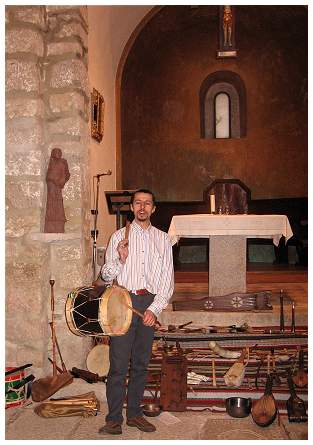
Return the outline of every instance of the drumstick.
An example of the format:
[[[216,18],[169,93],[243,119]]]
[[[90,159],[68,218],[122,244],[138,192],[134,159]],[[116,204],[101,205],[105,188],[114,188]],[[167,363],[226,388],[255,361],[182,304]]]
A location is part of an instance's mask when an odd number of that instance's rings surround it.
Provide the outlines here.
[[[128,240],[129,236],[130,226],[130,221],[127,220],[126,222],[125,233],[125,240]]]
[[[142,318],[144,318],[144,315],[139,311],[131,306],[130,306],[126,303],[122,303],[133,312]],[[161,323],[157,320],[156,319],[155,325],[160,326],[161,326]]]
[[[55,310],[54,301],[54,291],[53,287],[55,283],[55,280],[51,279],[49,280],[50,286],[50,291],[51,297],[50,295],[51,303],[51,316],[52,342],[53,364],[53,376],[57,376],[56,361],[56,338],[55,334],[54,317],[54,308]]]
[[[128,240],[129,237],[130,225],[131,224],[129,220],[126,221],[125,232],[125,236],[124,240]],[[113,280],[113,284],[115,285],[119,285],[118,284],[116,276]]]

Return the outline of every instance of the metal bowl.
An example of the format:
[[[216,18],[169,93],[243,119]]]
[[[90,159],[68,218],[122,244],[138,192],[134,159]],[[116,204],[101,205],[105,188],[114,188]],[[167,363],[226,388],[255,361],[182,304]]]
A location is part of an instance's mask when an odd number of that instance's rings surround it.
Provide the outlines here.
[[[142,407],[143,413],[146,416],[151,417],[155,417],[159,415],[162,411],[160,405],[153,403],[149,403],[151,404],[147,404]]]
[[[230,397],[225,400],[226,410],[229,415],[233,417],[240,418],[246,417],[250,414],[252,405],[252,401],[251,398],[235,397]]]

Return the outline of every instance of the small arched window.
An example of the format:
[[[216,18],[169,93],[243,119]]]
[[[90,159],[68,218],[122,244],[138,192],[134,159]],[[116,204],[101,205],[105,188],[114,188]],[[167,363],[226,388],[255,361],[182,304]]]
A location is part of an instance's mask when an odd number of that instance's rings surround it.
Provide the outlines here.
[[[215,98],[214,116],[215,122],[215,138],[230,138],[231,131],[230,130],[230,101],[229,97],[226,93],[222,92],[216,95]]]
[[[210,139],[231,138],[240,138],[246,136],[246,96],[244,84],[239,75],[233,72],[227,71],[219,71],[209,75],[202,83],[200,91],[200,108],[201,130],[201,137]]]

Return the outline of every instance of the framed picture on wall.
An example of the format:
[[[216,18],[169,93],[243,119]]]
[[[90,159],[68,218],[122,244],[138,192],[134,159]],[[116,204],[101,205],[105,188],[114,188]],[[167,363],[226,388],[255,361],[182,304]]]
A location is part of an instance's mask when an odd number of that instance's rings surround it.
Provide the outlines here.
[[[94,88],[91,94],[91,136],[99,142],[101,142],[103,136],[104,114],[104,100],[102,95]]]

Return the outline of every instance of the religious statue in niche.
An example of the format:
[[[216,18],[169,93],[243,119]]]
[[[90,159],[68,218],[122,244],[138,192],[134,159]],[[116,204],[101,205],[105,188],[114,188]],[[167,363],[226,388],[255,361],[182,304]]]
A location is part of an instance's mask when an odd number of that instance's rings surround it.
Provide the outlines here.
[[[231,6],[224,6],[223,13],[223,25],[224,41],[223,43],[225,47],[228,46],[232,47],[232,15]]]
[[[63,203],[62,190],[70,177],[67,161],[62,158],[62,152],[60,148],[54,148],[52,149],[46,177],[47,189],[47,197],[45,221],[44,232],[47,233],[64,233],[64,228],[66,220]]]
[[[235,6],[225,6],[219,6],[219,49],[217,52],[217,57],[221,58],[230,57],[237,57],[237,51],[235,48]]]

